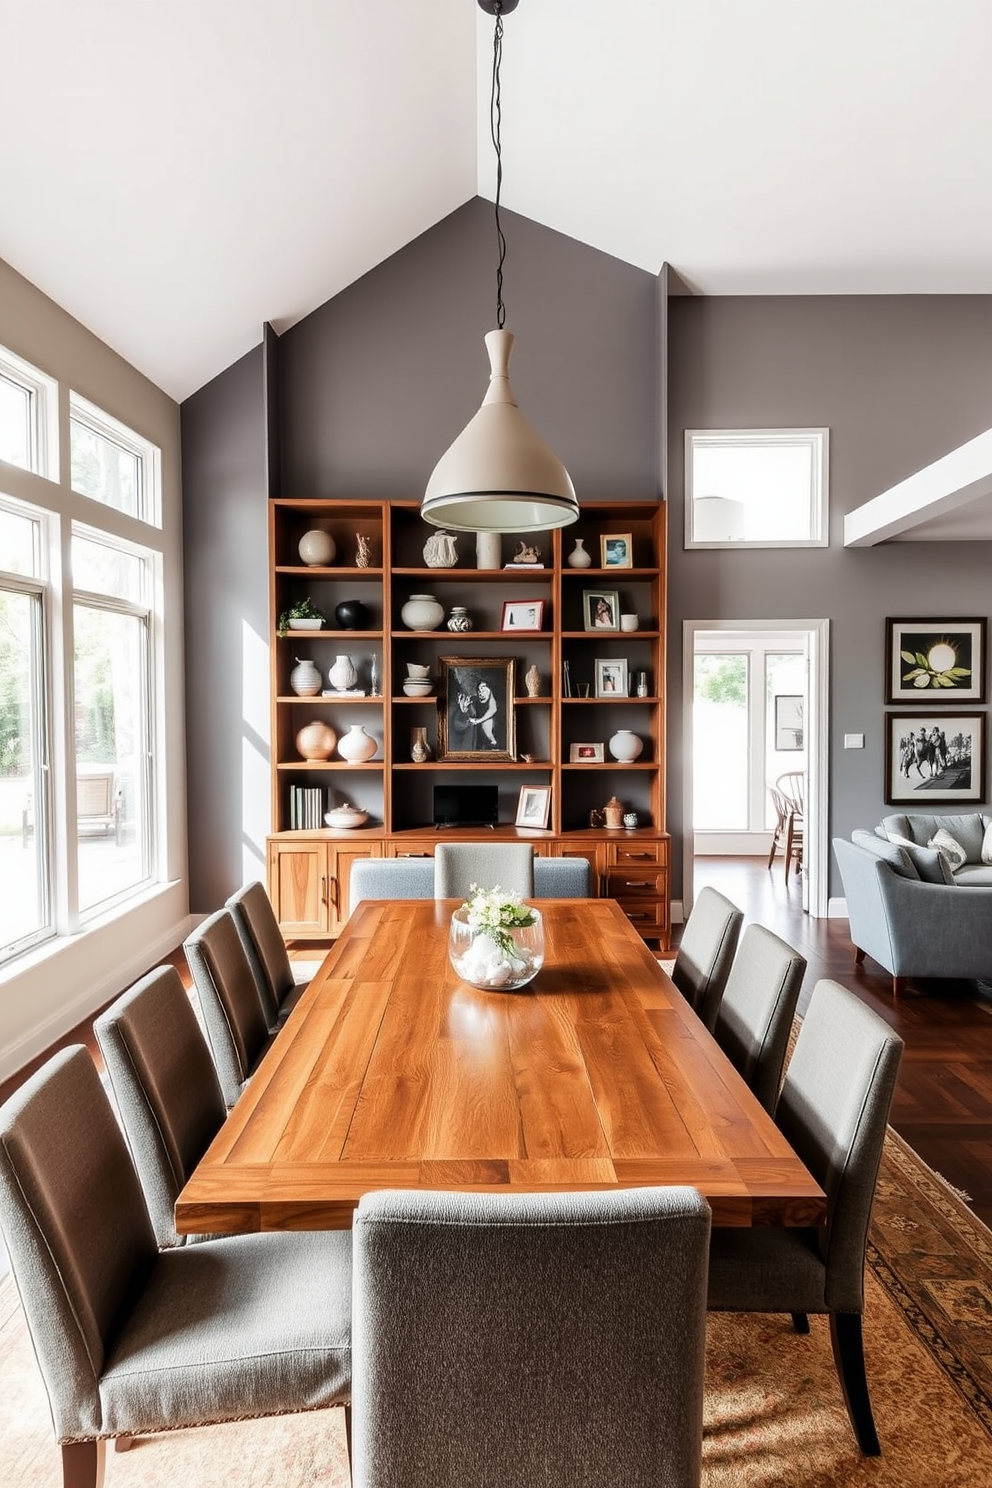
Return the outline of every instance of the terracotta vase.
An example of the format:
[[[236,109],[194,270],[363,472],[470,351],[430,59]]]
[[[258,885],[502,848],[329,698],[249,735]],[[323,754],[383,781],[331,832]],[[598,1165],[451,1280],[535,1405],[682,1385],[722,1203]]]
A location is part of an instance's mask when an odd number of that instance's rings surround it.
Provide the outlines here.
[[[326,760],[330,758],[337,741],[337,736],[333,728],[321,720],[313,720],[298,731],[296,738],[297,749],[303,758],[314,760]]]

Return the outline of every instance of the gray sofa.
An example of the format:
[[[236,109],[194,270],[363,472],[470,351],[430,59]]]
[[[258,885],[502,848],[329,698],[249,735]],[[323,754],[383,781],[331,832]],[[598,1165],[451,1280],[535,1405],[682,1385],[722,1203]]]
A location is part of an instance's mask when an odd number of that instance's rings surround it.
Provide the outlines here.
[[[434,858],[382,859],[357,859],[352,865],[349,889],[349,902],[352,910],[364,899],[426,899],[434,897]],[[589,862],[583,857],[567,858],[534,856],[534,898],[561,898],[588,897],[591,892],[591,872]]]
[[[940,816],[915,813],[888,815],[873,831],[855,830],[850,841],[834,838],[834,850],[842,876],[856,960],[860,963],[867,954],[891,973],[896,995],[910,977],[947,978],[992,978],[992,862],[982,862],[982,847],[992,818],[982,812]],[[943,828],[965,852],[965,861],[954,871],[945,855],[927,846]]]

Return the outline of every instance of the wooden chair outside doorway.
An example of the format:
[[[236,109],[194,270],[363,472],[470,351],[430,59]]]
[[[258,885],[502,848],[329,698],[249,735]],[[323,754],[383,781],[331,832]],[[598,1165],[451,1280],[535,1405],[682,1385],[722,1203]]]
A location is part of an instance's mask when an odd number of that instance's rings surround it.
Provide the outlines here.
[[[784,853],[786,882],[793,863],[797,876],[801,873],[803,857],[804,800],[805,775],[803,771],[792,771],[779,776],[774,785],[768,786],[777,817],[770,848],[767,867],[771,870],[777,850],[781,847]]]

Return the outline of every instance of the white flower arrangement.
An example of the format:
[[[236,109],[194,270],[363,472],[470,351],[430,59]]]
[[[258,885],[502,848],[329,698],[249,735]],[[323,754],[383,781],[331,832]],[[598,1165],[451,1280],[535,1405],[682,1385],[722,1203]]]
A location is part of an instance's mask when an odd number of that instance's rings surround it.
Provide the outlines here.
[[[470,897],[462,906],[469,924],[477,934],[484,933],[506,955],[513,953],[514,945],[509,930],[514,927],[527,927],[536,924],[536,914],[530,907],[522,903],[520,893],[503,890],[498,884],[489,889],[470,884]]]

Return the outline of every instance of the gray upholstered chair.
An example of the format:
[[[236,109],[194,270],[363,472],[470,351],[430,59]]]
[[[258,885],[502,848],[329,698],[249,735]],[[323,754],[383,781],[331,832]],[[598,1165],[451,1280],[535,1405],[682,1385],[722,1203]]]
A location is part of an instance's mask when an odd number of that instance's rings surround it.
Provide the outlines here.
[[[706,1026],[712,1031],[734,956],[744,915],[724,896],[710,886],[705,886],[698,893],[683,931],[671,976],[677,988],[690,1003]]]
[[[479,841],[475,842],[437,843],[434,856],[435,871],[434,898],[468,898],[472,884],[490,888],[498,884],[503,889],[517,892],[527,898],[534,895],[534,849],[527,843],[506,842],[500,843]]]
[[[518,1195],[382,1191],[363,1196],[354,1221],[353,1486],[360,1488],[465,1488],[468,1484],[690,1486],[700,1482],[708,1205],[691,1187],[624,1191]]]
[[[227,1115],[212,1057],[178,973],[172,966],[162,966],[143,977],[94,1021],[94,1028],[159,1248],[182,1245],[190,1238],[177,1234],[173,1218],[176,1198]]]
[[[309,983],[309,976],[297,977],[270,900],[263,884],[256,881],[242,887],[228,898],[225,905],[231,912],[256,983],[270,1029],[276,1028],[284,1021]]]
[[[75,1045],[57,1054],[0,1108],[0,1224],[48,1397],[66,1488],[97,1488],[103,1481],[105,1438],[344,1404],[350,1400],[351,1238],[349,1232],[238,1235],[160,1253],[121,1131],[87,1050]]]
[[[766,1110],[774,1114],[790,1034],[807,960],[781,939],[760,925],[752,924],[745,928],[715,1017],[714,1036]]]
[[[364,899],[429,899],[434,897],[434,863],[430,857],[406,858],[357,859],[352,865],[349,883],[349,903],[352,910]],[[588,898],[592,889],[589,861],[583,857],[569,858],[534,856],[534,898]]]
[[[770,1227],[712,1231],[708,1306],[712,1311],[791,1312],[797,1332],[808,1332],[808,1313],[828,1313],[834,1358],[854,1433],[864,1455],[880,1454],[865,1372],[862,1331],[864,1260],[868,1228],[889,1111],[903,1045],[889,1026],[854,995],[833,981],[823,980],[816,984],[786,1075],[776,1115],[778,1126],[828,1196],[828,1222],[825,1229]]]
[[[192,975],[226,1106],[233,1106],[270,1043],[272,1036],[258,989],[231,912],[225,908],[208,917],[184,942],[184,948]]]

